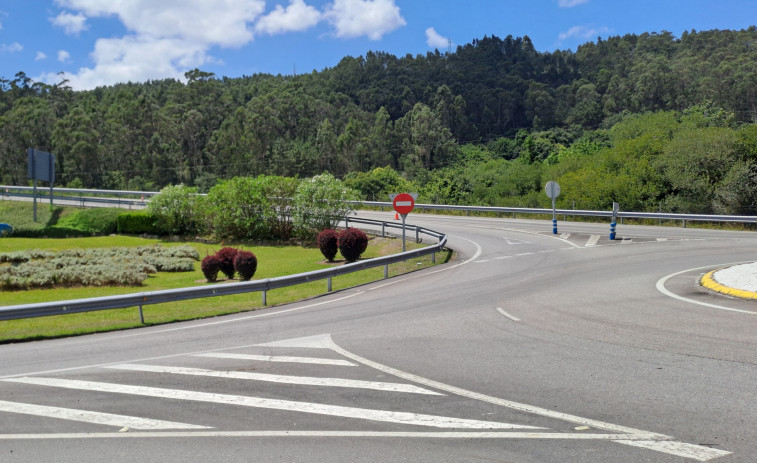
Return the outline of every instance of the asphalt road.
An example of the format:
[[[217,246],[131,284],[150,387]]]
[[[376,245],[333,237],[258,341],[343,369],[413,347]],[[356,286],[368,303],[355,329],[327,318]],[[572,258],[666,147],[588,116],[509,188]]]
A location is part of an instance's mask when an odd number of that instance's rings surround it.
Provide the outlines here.
[[[463,462],[757,462],[757,411],[754,388],[757,383],[757,304],[710,294],[696,285],[701,274],[726,264],[756,260],[757,233],[620,225],[616,242],[608,241],[609,225],[560,222],[558,236],[551,235],[551,222],[520,220],[410,215],[407,221],[447,233],[457,258],[445,265],[298,303],[235,316],[68,339],[0,346],[0,461],[110,461]],[[391,220],[394,213],[369,214]]]

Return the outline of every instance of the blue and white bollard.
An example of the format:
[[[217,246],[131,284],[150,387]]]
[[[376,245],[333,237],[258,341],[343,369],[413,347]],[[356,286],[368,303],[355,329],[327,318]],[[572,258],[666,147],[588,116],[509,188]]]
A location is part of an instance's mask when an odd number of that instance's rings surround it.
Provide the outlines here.
[[[609,239],[611,240],[615,240],[616,234],[616,227],[617,223],[616,222],[612,222],[610,225],[610,232]]]
[[[555,219],[552,220],[553,226],[553,234],[557,234],[557,220]]]

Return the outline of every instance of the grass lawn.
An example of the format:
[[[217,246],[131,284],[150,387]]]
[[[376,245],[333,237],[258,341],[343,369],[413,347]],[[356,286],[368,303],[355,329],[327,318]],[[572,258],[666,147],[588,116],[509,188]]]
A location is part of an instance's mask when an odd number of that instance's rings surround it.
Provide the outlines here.
[[[0,321],[0,343],[58,337],[131,328],[141,326],[138,308],[132,308],[18,320]],[[214,283],[206,283],[198,261],[193,272],[166,273],[162,272],[150,276],[142,287],[95,287],[48,289],[17,291],[0,291],[0,306],[84,298],[212,284],[218,285],[225,284],[224,279]],[[254,310],[263,307],[261,293],[249,293],[238,295],[217,297],[143,306],[145,324],[152,325]],[[0,239],[0,253],[34,249],[54,251],[67,249],[160,244],[166,246],[188,244],[197,249],[201,257],[215,253],[223,245],[199,243],[180,243],[126,236],[113,236],[57,239],[8,237]],[[252,251],[258,257],[258,269],[253,279],[271,278],[326,268],[334,264],[326,262],[317,247],[279,246],[253,246],[234,244],[236,248]],[[322,281],[269,291],[267,297],[267,305],[278,305],[308,298],[327,293],[327,282]],[[334,278],[331,286],[335,291],[383,279],[383,266]],[[368,248],[362,258],[370,258],[401,252],[401,239],[375,237],[370,240]],[[430,255],[422,258],[390,265],[388,274],[392,276],[432,266]],[[436,263],[443,263],[451,258],[449,251],[437,256]],[[423,245],[408,242],[409,250]]]

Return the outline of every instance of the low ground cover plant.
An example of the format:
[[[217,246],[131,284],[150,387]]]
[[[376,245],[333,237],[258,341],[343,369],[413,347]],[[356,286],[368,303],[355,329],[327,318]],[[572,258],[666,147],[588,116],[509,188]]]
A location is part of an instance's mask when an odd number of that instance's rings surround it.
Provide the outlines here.
[[[72,249],[55,252],[35,250],[0,253],[0,290],[23,290],[41,288],[84,286],[140,286],[148,276],[157,272],[190,272],[194,270],[194,262],[200,258],[198,252],[190,246],[165,247],[157,245],[132,248],[122,247],[87,249]]]

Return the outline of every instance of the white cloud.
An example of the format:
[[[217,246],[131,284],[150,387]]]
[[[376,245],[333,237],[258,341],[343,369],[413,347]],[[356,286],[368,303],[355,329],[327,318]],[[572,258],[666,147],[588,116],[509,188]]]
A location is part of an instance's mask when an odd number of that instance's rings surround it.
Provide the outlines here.
[[[576,38],[586,40],[594,39],[602,34],[606,34],[611,31],[606,27],[592,28],[584,26],[574,26],[567,31],[560,33],[558,37],[560,42],[570,38]]]
[[[35,58],[35,61],[39,61],[44,60],[48,57],[47,56],[44,52],[38,51]]]
[[[290,4],[284,9],[281,5],[277,5],[274,10],[267,15],[260,18],[255,27],[256,32],[265,33],[272,35],[292,31],[302,31],[314,26],[321,20],[322,14],[315,8],[309,5],[305,4],[304,0],[290,0]]]
[[[9,45],[7,44],[0,44],[0,53],[10,53],[19,52],[23,50],[23,46],[19,43],[15,42]]]
[[[66,62],[70,61],[70,54],[68,51],[64,50],[59,50],[57,54],[57,60],[62,63],[66,63]]]
[[[433,27],[431,27],[425,30],[427,41],[429,47],[437,49],[444,48],[448,46],[449,42],[448,38],[446,38],[437,33]]]
[[[74,74],[65,75],[71,87],[80,90],[127,81],[138,82],[153,79],[173,78],[182,79],[185,70],[216,61],[207,53],[212,46],[233,47],[241,46],[252,41],[254,36],[250,24],[262,14],[265,8],[265,0],[55,0],[56,4],[82,14],[87,18],[116,16],[129,32],[125,37],[101,38],[96,41],[94,50],[90,55],[95,64],[90,68],[81,68]],[[59,77],[46,75],[47,80]]]
[[[50,18],[50,21],[55,25],[64,28],[65,33],[69,35],[76,35],[88,28],[86,21],[87,18],[81,13],[75,15],[66,12],[62,12],[56,18]]]
[[[558,0],[558,6],[562,8],[569,8],[577,6],[583,4],[588,3],[589,0]]]
[[[365,36],[372,40],[380,40],[384,34],[391,32],[398,28],[406,25],[405,19],[401,16],[399,7],[395,4],[395,0],[335,0],[333,4],[328,6],[325,13],[326,17],[335,28],[337,37],[350,38]]]

